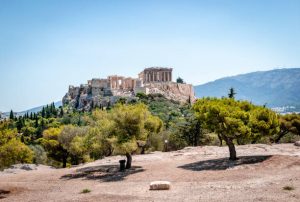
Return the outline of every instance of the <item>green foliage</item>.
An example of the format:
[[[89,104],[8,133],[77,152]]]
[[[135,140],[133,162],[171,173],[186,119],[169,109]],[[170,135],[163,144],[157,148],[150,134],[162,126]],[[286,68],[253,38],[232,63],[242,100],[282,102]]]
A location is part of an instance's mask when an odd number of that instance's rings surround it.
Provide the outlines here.
[[[31,150],[32,150],[34,154],[33,163],[38,164],[42,164],[46,165],[48,161],[47,154],[43,147],[40,145],[31,145],[29,146]]]
[[[282,115],[279,117],[280,127],[280,132],[274,136],[274,141],[278,143],[281,139],[282,138],[289,133],[299,136],[300,136],[300,115],[293,113],[295,114],[290,114]]]
[[[83,189],[81,192],[81,193],[86,194],[86,193],[90,193],[92,191],[89,189]]]
[[[14,114],[12,110],[10,112],[10,117],[9,115],[10,120],[14,120]]]
[[[207,129],[220,135],[222,139],[226,142],[229,147],[230,153],[230,159],[235,160],[236,158],[235,150],[233,140],[244,141],[256,141],[264,136],[271,136],[277,133],[279,129],[279,125],[278,121],[277,116],[274,112],[268,109],[261,107],[253,105],[251,103],[244,101],[235,101],[234,99],[226,98],[219,99],[215,98],[205,98],[197,100],[193,107],[195,111],[199,120]]]
[[[63,163],[63,167],[66,167],[67,159],[69,154],[68,152],[58,140],[62,130],[62,128],[49,128],[43,132],[43,137],[39,139],[39,141],[43,146],[46,150],[48,154],[48,156],[52,158],[57,161],[62,161]]]
[[[228,98],[230,98],[234,99],[236,94],[235,89],[232,87],[229,89]]]
[[[184,82],[184,80],[180,77],[179,76],[176,80],[177,83],[181,83],[182,85]]]
[[[113,130],[113,134],[116,139],[115,145],[116,145],[118,152],[125,154],[127,153],[131,153],[137,149],[137,141],[142,141],[146,142],[147,138],[152,134],[158,133],[162,128],[162,121],[158,118],[152,115],[144,104],[137,104],[135,105],[119,105],[113,108],[111,112],[112,121],[114,122]]]
[[[0,169],[2,169],[9,166],[13,164],[22,163],[31,163],[33,158],[33,153],[30,149],[29,147],[28,147],[19,140],[18,135],[16,130],[6,129],[1,128],[0,133]]]

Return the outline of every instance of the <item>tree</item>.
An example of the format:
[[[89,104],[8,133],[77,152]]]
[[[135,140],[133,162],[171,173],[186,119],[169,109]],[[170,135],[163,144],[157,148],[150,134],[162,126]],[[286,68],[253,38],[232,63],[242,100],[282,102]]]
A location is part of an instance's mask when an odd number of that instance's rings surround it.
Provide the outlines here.
[[[61,105],[60,110],[60,117],[63,117],[64,113],[63,107]]]
[[[205,127],[215,133],[220,134],[221,138],[225,141],[228,146],[230,155],[230,160],[237,160],[236,153],[234,142],[234,140],[256,140],[264,136],[273,135],[277,133],[279,129],[279,125],[278,120],[276,113],[266,108],[261,107],[253,105],[246,101],[237,101],[233,99],[227,98],[218,99],[216,98],[204,98],[197,100],[193,107],[200,122],[204,124]]]
[[[70,155],[72,156],[74,164],[78,164],[80,159],[82,159],[82,158],[85,153],[86,149],[82,143],[81,138],[82,138],[87,135],[88,131],[88,127],[78,127],[70,125],[67,125],[63,127],[61,132],[58,137],[58,141],[67,152],[68,157]]]
[[[176,80],[177,83],[181,83],[182,85],[184,82],[184,80],[180,77],[179,76]]]
[[[0,128],[0,169],[2,169],[16,163],[31,163],[33,158],[33,153],[29,147],[28,147],[20,141],[17,137],[17,130],[15,130]]]
[[[41,113],[41,115],[44,119],[45,115],[45,107],[43,107]]]
[[[10,120],[14,120],[14,113],[12,109],[10,112],[10,117],[9,115],[10,119]]]
[[[235,90],[232,86],[229,90],[228,97],[234,99],[236,94]]]
[[[81,138],[85,137],[88,132],[88,127],[78,127],[70,125],[68,125],[58,128],[49,128],[43,132],[43,138],[40,138],[39,141],[45,148],[48,153],[49,157],[62,162],[64,169],[66,166],[70,156],[74,164],[78,164],[83,155],[86,154],[87,149],[84,145]]]
[[[295,114],[291,114],[281,115],[279,118],[280,126],[280,130],[278,134],[275,138],[275,142],[278,143],[286,134],[291,133],[298,135],[300,135],[300,115],[293,113]]]
[[[43,146],[48,153],[48,156],[58,161],[62,161],[63,165],[63,168],[65,168],[67,163],[68,152],[62,145],[58,140],[59,136],[61,132],[62,128],[49,128],[43,132],[43,137],[39,139],[39,141]]]
[[[115,138],[113,143],[115,147],[116,152],[121,154],[125,154],[127,159],[126,166],[127,169],[131,168],[132,156],[132,152],[138,149],[138,142],[146,142],[148,137],[152,133],[156,133],[161,130],[162,126],[162,121],[158,118],[153,116],[147,109],[146,105],[142,104],[137,104],[135,105],[117,105],[113,108],[111,113],[114,124],[113,129],[113,134]]]

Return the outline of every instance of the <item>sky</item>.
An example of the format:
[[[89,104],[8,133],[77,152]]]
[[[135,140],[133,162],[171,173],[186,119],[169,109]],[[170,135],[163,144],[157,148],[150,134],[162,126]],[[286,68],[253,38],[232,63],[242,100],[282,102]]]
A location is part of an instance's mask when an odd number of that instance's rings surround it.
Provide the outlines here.
[[[174,68],[173,73],[173,78],[180,76],[187,82],[195,85],[205,83],[223,77],[244,73],[282,68],[300,67],[300,0],[198,0],[150,0],[96,0],[0,0],[0,111],[4,112],[10,110],[19,111],[61,100],[70,85],[78,85],[92,78],[105,78],[109,75],[115,74],[134,77],[146,67],[158,66]]]

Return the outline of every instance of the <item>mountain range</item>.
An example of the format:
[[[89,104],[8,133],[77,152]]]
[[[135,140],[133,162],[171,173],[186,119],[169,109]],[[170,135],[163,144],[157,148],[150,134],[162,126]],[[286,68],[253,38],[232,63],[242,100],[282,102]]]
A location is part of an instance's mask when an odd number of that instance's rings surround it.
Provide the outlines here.
[[[285,107],[289,106],[289,108],[295,109],[300,109],[300,68],[291,68],[287,69],[278,69],[267,71],[261,71],[244,74],[217,79],[217,80],[200,85],[195,86],[195,93],[197,98],[206,97],[218,97],[227,96],[228,92],[231,87],[235,89],[236,95],[236,99],[242,100],[246,100],[250,101],[255,104],[261,105],[265,105],[272,108]]]
[[[35,107],[24,111],[18,112],[14,112],[16,116],[22,116],[26,114],[26,113],[30,114],[31,113],[36,113],[41,111],[43,107],[46,107],[46,105],[42,105],[42,106]],[[55,102],[54,104],[57,109],[59,107],[62,106],[62,101],[57,101],[59,102]],[[7,117],[9,117],[10,113],[11,112],[5,112],[0,115],[4,118]]]
[[[291,68],[287,69],[278,69],[267,71],[261,71],[227,77],[221,78],[214,81],[199,85],[194,86],[195,93],[197,98],[206,97],[219,97],[228,96],[229,88],[234,88],[236,93],[235,98],[241,100],[248,100],[255,104],[262,105],[278,110],[279,112],[300,111],[300,68]],[[36,107],[31,109],[15,113],[18,115],[23,115],[28,112],[28,113],[41,111],[43,106]],[[62,106],[62,101],[55,102],[56,107]],[[9,112],[2,113],[2,117],[9,117]]]

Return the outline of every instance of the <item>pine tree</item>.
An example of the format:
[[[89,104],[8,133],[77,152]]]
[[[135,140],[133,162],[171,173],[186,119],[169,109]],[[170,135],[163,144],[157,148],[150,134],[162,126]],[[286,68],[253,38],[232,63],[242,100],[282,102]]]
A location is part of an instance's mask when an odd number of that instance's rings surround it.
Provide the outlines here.
[[[41,115],[44,119],[45,115],[45,108],[43,107],[42,110]]]
[[[38,118],[39,117],[35,116],[35,128],[38,128],[39,124],[38,123]]]
[[[14,114],[12,109],[10,112],[10,120],[13,120],[14,118]]]
[[[63,117],[64,113],[63,107],[60,107],[60,117]]]
[[[50,118],[51,114],[50,110],[51,110],[49,106],[47,105],[45,110],[46,114],[46,118]]]
[[[233,87],[232,86],[229,90],[228,96],[229,98],[233,98],[234,100],[236,93]]]

